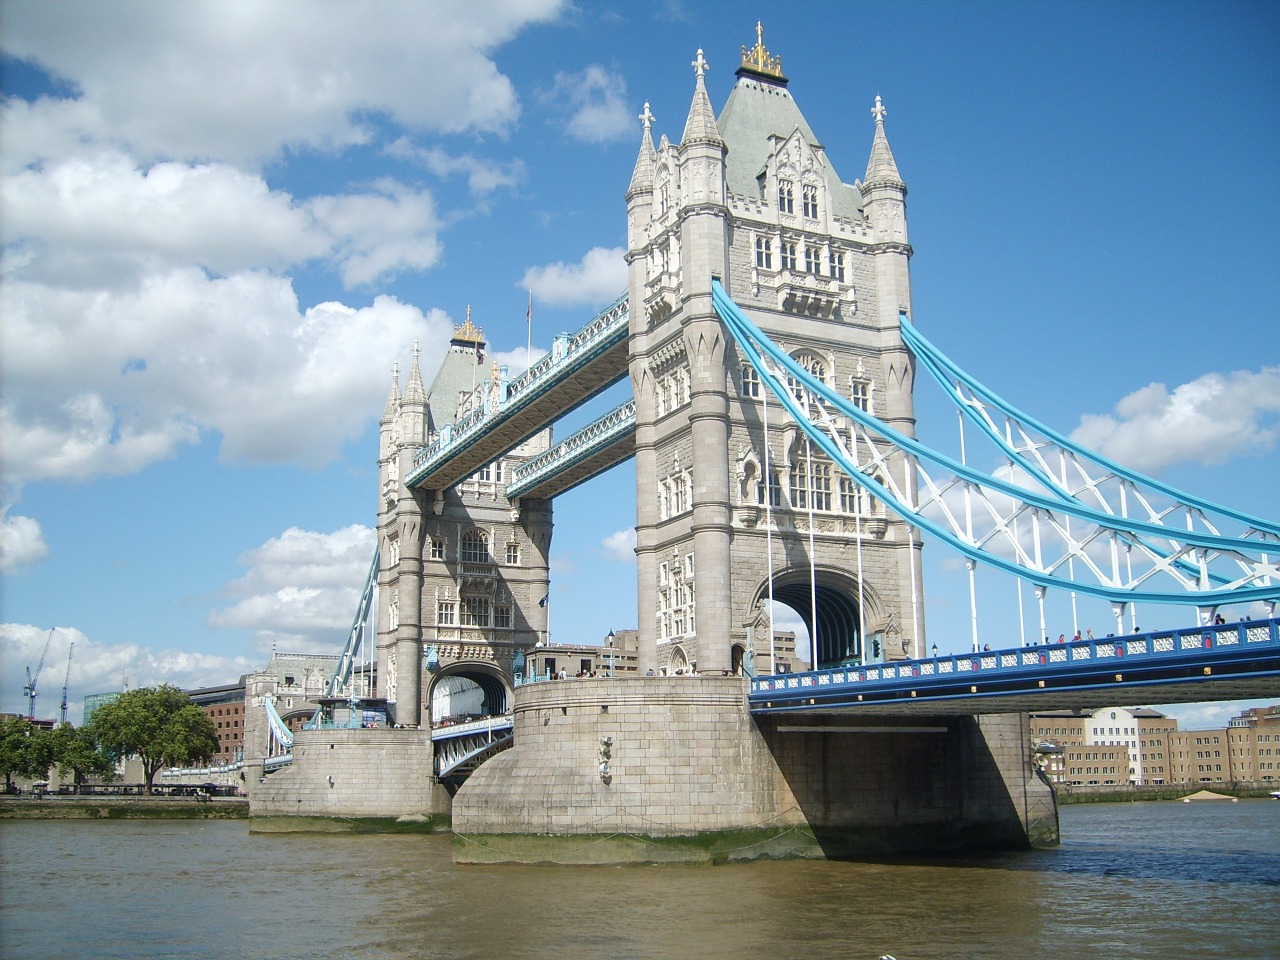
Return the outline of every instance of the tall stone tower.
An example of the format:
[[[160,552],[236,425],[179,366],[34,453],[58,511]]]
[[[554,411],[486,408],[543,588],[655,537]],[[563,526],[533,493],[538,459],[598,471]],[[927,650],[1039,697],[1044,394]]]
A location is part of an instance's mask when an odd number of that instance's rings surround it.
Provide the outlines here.
[[[426,725],[432,718],[431,691],[440,687],[442,709],[457,710],[474,694],[471,713],[502,714],[508,710],[508,695],[523,652],[545,637],[549,554],[552,529],[552,503],[531,497],[512,503],[505,492],[513,467],[548,448],[551,430],[542,431],[454,487],[436,492],[410,488],[403,480],[411,474],[417,454],[447,426],[507,391],[507,370],[495,364],[485,369],[483,332],[472,324],[469,309],[466,321],[458,327],[429,390],[424,391],[416,343],[407,384],[401,395],[396,371],[381,421],[379,462],[378,691],[394,705],[395,722],[407,726]]]
[[[767,600],[793,607],[810,628],[820,665],[920,655],[924,648],[919,539],[813,448],[730,341],[712,305],[712,280],[716,277],[752,320],[814,376],[904,433],[913,434],[913,363],[900,338],[899,314],[911,312],[905,193],[885,132],[883,104],[875,98],[873,143],[864,182],[843,183],[792,97],[778,57],[768,54],[758,25],[755,47],[744,49],[735,84],[718,118],[713,112],[704,81],[709,65],[698,51],[692,104],[679,143],[652,140],[653,118],[646,104],[641,145],[627,194],[631,373],[636,402],[638,597],[641,671],[734,671],[771,629]]]

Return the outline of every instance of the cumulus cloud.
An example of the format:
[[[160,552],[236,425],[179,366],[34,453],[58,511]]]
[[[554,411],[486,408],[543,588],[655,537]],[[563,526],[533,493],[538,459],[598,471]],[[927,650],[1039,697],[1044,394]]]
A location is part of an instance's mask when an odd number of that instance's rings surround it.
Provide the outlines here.
[[[6,389],[0,419],[6,439],[5,472],[9,482],[132,472],[172,454],[180,444],[196,442],[205,431],[219,433],[223,458],[261,462],[323,463],[335,457],[343,442],[357,435],[385,397],[389,361],[414,339],[422,341],[426,364],[445,352],[453,327],[442,311],[423,312],[386,295],[361,310],[329,301],[300,312],[290,280],[254,271],[216,279],[195,268],[175,269],[145,277],[135,289],[73,291],[18,280],[0,286],[0,302],[8,334],[2,368]]]
[[[329,534],[292,528],[238,558],[248,572],[222,590],[230,605],[214,611],[209,618],[211,627],[253,629],[257,645],[265,652],[273,645],[298,653],[340,653],[356,610],[375,547],[376,532],[365,526],[351,525]]]
[[[588,251],[578,264],[556,262],[545,266],[529,268],[517,286],[529,290],[541,301],[558,306],[590,305],[606,303],[625,291],[627,284],[627,271],[622,248],[595,248]]]
[[[524,163],[518,159],[505,163],[488,160],[469,154],[454,157],[439,147],[424,147],[416,144],[406,137],[400,137],[385,148],[387,155],[411,162],[442,178],[458,175],[466,176],[471,193],[482,196],[487,195],[500,188],[511,188],[522,182],[526,172]]]
[[[623,77],[598,65],[591,65],[577,74],[557,73],[553,86],[543,97],[544,102],[558,106],[566,114],[565,127],[567,133],[578,140],[595,143],[625,139],[636,135],[635,119],[625,103],[626,85]]]
[[[6,279],[21,279],[74,288],[130,286],[150,275],[182,265],[197,265],[216,276],[254,269],[276,270],[323,257],[335,266],[347,287],[364,286],[406,270],[425,270],[439,259],[439,223],[432,194],[386,179],[346,195],[314,197],[300,204],[285,191],[272,190],[260,176],[222,163],[191,164],[169,161],[144,169],[124,153],[106,151],[89,158],[73,157],[18,172],[4,179],[0,201],[6,253]]]
[[[1188,460],[1213,466],[1239,454],[1272,447],[1280,430],[1280,366],[1251,371],[1207,374],[1170,391],[1164,384],[1154,383],[1121,399],[1113,414],[1085,415],[1070,439],[1138,471],[1156,473],[1174,464]]]
[[[244,658],[169,649],[156,649],[132,643],[105,643],[93,640],[76,628],[59,626],[53,629],[26,624],[0,623],[0,664],[4,665],[4,682],[0,694],[0,711],[27,713],[28,700],[20,695],[26,667],[35,669],[48,642],[48,651],[37,688],[36,715],[40,719],[59,718],[62,680],[67,679],[69,721],[80,723],[84,695],[168,683],[185,689],[224,684],[264,665]],[[69,678],[66,669],[70,644],[74,643]]]
[[[378,113],[413,131],[503,133],[519,118],[520,106],[512,82],[498,70],[490,55],[526,25],[555,19],[564,0],[509,0],[485,4],[448,0],[425,5],[407,0],[357,0],[326,6],[323,17],[306,0],[200,0],[106,4],[90,0],[68,0],[59,4],[13,3],[6,8],[5,43],[8,54],[37,63],[77,90],[75,98],[45,98],[7,111],[5,141],[18,144],[24,165],[37,156],[34,149],[63,147],[84,140],[117,143],[140,157],[257,159],[275,156],[284,148],[336,149],[368,141],[371,134],[361,115]],[[262,37],[271,37],[271,57],[262,57]]]
[[[7,506],[0,511],[0,573],[8,574],[38,562],[44,558],[48,551],[40,524],[33,518],[17,515],[9,515]]]
[[[617,561],[627,563],[635,563],[636,532],[633,527],[612,533],[602,541],[606,555]]]

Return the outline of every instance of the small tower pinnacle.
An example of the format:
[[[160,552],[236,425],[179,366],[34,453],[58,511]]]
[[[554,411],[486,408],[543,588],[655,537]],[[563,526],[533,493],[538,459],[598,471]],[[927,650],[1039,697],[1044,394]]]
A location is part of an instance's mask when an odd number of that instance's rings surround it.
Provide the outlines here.
[[[723,143],[713,110],[705,86],[705,74],[710,68],[700,47],[696,59],[690,64],[695,68],[696,83],[694,96],[682,138],[682,143],[700,142]]]
[[[644,192],[652,191],[656,156],[651,135],[651,128],[655,118],[650,110],[650,104],[646,101],[643,112],[637,117],[643,124],[642,141],[626,196],[630,198]]]
[[[884,126],[884,118],[888,114],[881,97],[877,95],[871,112],[876,125],[872,149],[866,171],[865,182],[868,186],[880,181],[906,190],[902,181],[886,136]]]
[[[425,397],[419,364],[420,350],[419,340],[415,339],[413,344],[411,368],[405,391],[404,398],[405,403],[424,403]]]

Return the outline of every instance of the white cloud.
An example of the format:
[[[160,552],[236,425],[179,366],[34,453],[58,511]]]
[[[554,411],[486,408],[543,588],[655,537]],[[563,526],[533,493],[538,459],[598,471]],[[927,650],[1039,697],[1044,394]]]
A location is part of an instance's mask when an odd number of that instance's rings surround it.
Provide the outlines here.
[[[1177,720],[1180,730],[1200,730],[1225,728],[1230,719],[1238,715],[1244,710],[1261,706],[1267,706],[1277,701],[1255,700],[1163,705],[1154,708]]]
[[[144,278],[134,290],[69,291],[21,281],[6,282],[0,289],[8,346],[2,361],[6,393],[0,415],[6,441],[5,472],[9,482],[135,471],[212,431],[221,434],[223,458],[264,462],[322,463],[334,458],[343,442],[358,435],[385,400],[389,362],[413,340],[422,341],[425,365],[445,352],[453,326],[441,311],[426,313],[385,295],[360,310],[329,301],[300,312],[290,281],[258,272],[211,279],[198,269],[176,269]]]
[[[1170,392],[1164,384],[1154,383],[1121,399],[1112,415],[1084,415],[1070,439],[1128,467],[1153,474],[1184,460],[1217,465],[1240,453],[1271,448],[1280,429],[1280,367],[1265,367],[1258,371],[1237,371],[1225,374],[1209,373]]]
[[[67,680],[69,721],[77,724],[81,720],[83,699],[86,694],[110,692],[165,683],[188,689],[226,683],[263,666],[246,658],[197,653],[174,649],[155,649],[131,643],[113,644],[95,641],[73,627],[56,627],[50,640],[49,628],[24,624],[0,623],[0,663],[4,666],[3,687],[0,691],[0,711],[27,713],[28,700],[20,695],[28,665],[34,672],[48,641],[48,651],[37,687],[36,716],[42,719],[59,718],[63,679]],[[69,678],[66,669],[69,646],[74,643]]]
[[[406,137],[401,137],[387,146],[385,152],[389,155],[418,165],[443,178],[460,174],[467,176],[469,189],[475,194],[484,196],[499,188],[508,188],[516,186],[524,180],[526,172],[524,163],[518,159],[505,163],[501,163],[478,158],[471,154],[452,156],[439,147],[422,147],[415,144]]]
[[[249,569],[245,576],[225,587],[223,592],[232,604],[210,614],[211,627],[253,629],[258,647],[265,651],[275,644],[290,652],[339,653],[346,640],[373,554],[376,537],[374,530],[358,524],[326,534],[292,528],[239,558],[239,562]]]
[[[432,194],[385,179],[352,194],[314,197],[300,204],[286,192],[271,189],[261,177],[224,164],[158,163],[144,170],[125,154],[106,151],[90,157],[77,157],[18,172],[4,179],[0,215],[6,246],[6,278],[31,280],[71,288],[131,286],[149,275],[192,263],[220,276],[256,268],[278,269],[319,258],[332,260],[347,287],[367,285],[405,270],[423,270],[433,265],[440,255],[439,223]]]
[[[40,64],[80,92],[72,104],[51,97],[7,111],[5,141],[23,145],[21,163],[37,158],[39,147],[56,151],[79,140],[116,142],[141,157],[222,158],[242,160],[275,156],[285,147],[339,148],[368,141],[371,135],[361,115],[381,114],[414,131],[503,133],[517,120],[520,109],[515,89],[489,56],[527,25],[556,18],[564,0],[505,0],[501,4],[443,0],[426,5],[408,0],[365,0],[326,5],[322,16],[306,0],[198,0],[109,4],[88,0],[67,0],[58,4],[12,3],[5,10],[5,52]]]
[[[0,573],[12,573],[24,567],[38,562],[46,556],[48,549],[39,522],[32,518],[8,513],[9,507],[4,507],[0,512]]]
[[[606,555],[617,561],[627,563],[635,563],[636,532],[634,528],[629,528],[612,533],[602,541]]]
[[[307,201],[307,207],[335,239],[335,254],[344,285],[349,288],[368,285],[406,270],[423,270],[433,265],[439,257],[441,246],[435,233],[440,226],[430,192],[413,190],[392,181],[381,181],[374,192],[350,195],[317,197]]]
[[[607,303],[627,289],[627,271],[622,248],[596,248],[588,251],[578,264],[553,263],[546,266],[529,268],[517,286],[531,291],[538,300],[557,306],[588,305]]]
[[[582,141],[596,143],[624,139],[638,136],[634,114],[626,105],[626,85],[623,77],[598,65],[590,65],[579,74],[557,73],[553,87],[543,98],[547,103],[562,103],[568,115],[565,125],[566,132],[571,136]]]

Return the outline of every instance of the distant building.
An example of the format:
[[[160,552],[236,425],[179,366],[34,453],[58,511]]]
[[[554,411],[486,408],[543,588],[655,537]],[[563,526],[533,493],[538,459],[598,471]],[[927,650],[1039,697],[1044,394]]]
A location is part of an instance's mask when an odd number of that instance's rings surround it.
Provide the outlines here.
[[[218,751],[212,759],[213,764],[229,764],[244,760],[245,677],[241,676],[236,683],[212,687],[184,690],[187,695],[210,719],[215,724],[218,740]]]
[[[293,730],[299,729],[316,711],[328,680],[338,665],[339,657],[335,655],[275,654],[263,670],[244,676],[244,734],[241,743],[244,757],[253,758],[266,756],[268,735],[264,700],[269,697],[283,720]],[[357,696],[369,696],[374,682],[371,664],[353,670],[352,693]]]
[[[1260,782],[1280,780],[1280,705],[1245,710],[1224,728],[1194,731],[1178,731],[1177,721],[1149,708],[1104,708],[1093,712],[1057,711],[1031,714],[1032,738],[1047,748],[1045,772],[1054,782],[1070,785]]]
[[[83,702],[83,715],[82,724],[87,724],[96,710],[105,705],[116,701],[122,693],[116,692],[90,694],[85,696]]]
[[[584,675],[613,676],[637,675],[638,671],[638,632],[634,630],[610,631],[601,645],[540,644],[529,650],[525,658],[524,677],[540,679],[553,678],[563,672],[567,678]]]

